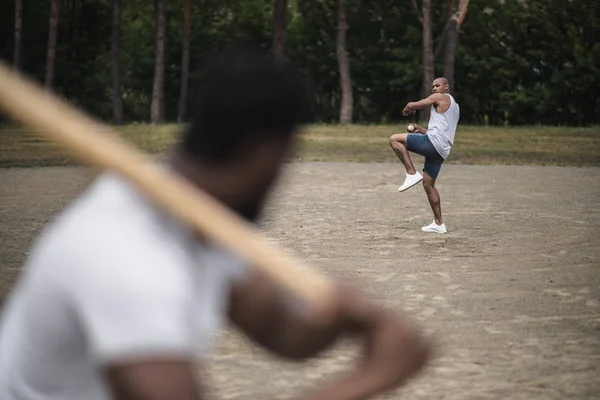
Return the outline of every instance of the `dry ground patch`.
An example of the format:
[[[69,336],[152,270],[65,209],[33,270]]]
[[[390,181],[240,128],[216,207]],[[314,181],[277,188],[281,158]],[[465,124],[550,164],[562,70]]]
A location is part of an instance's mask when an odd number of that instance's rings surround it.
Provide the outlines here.
[[[386,305],[406,308],[438,337],[440,355],[426,373],[404,390],[385,397],[392,399],[493,399],[530,400],[597,399],[600,392],[600,208],[600,168],[446,165],[438,182],[449,235],[422,234],[420,227],[432,220],[422,188],[416,187],[400,195],[396,190],[402,178],[398,164],[374,163],[291,163],[265,215],[263,229],[266,235],[328,275],[358,279],[374,298]],[[81,167],[0,169],[0,244],[0,297],[10,290],[36,232],[88,184],[94,173]],[[227,331],[217,345],[206,372],[215,391],[222,399],[285,399],[311,383],[328,378],[350,364],[355,354],[352,347],[340,346],[310,363],[295,365],[275,360],[251,346],[233,332]]]

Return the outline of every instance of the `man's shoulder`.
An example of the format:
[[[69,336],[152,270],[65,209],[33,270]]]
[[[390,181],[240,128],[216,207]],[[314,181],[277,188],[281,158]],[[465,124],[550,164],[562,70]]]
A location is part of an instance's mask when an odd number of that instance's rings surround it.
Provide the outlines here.
[[[66,242],[71,243],[73,248],[93,243],[99,245],[110,242],[114,242],[116,238],[134,233],[144,233],[143,225],[148,216],[148,211],[141,209],[147,207],[141,203],[136,206],[136,200],[129,188],[113,176],[100,176],[81,196],[76,199],[61,213],[51,222],[44,236],[45,241]]]
[[[96,283],[109,286],[129,285],[148,286],[148,290],[168,290],[165,285],[174,289],[180,285],[188,286],[190,268],[198,267],[202,264],[212,265],[225,276],[235,276],[244,271],[243,262],[223,249],[203,244],[189,228],[159,210],[140,196],[124,181],[108,175],[98,180],[50,226],[34,249],[31,262],[43,274],[54,274],[53,279],[65,280],[71,287],[80,283],[84,286]]]
[[[436,104],[444,103],[449,102],[451,101],[449,95],[446,93],[434,93],[430,95],[430,99]]]
[[[148,204],[142,201],[129,187],[113,177],[105,176],[96,182],[52,223],[40,238],[34,249],[34,263],[53,263],[57,271],[75,277],[111,274],[118,276],[130,274],[136,274],[144,269],[150,273],[160,273],[161,269],[152,269],[152,265],[170,264],[174,269],[182,259],[181,254],[184,250],[184,239],[179,231]]]

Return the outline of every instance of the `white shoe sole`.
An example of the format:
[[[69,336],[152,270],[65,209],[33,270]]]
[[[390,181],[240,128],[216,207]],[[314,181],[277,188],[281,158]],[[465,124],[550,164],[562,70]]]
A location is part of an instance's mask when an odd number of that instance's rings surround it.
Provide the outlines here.
[[[426,230],[422,229],[423,232],[428,233],[447,234],[446,233],[448,232],[446,231],[429,230]]]
[[[398,189],[399,192],[403,192],[411,188],[422,181],[423,179],[422,175],[419,179],[410,185],[404,188],[400,187]]]

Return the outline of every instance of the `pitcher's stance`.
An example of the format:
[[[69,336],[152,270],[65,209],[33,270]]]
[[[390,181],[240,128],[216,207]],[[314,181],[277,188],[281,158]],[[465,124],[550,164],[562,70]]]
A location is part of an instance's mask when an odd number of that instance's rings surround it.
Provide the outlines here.
[[[435,187],[435,183],[443,163],[448,156],[454,141],[455,132],[460,115],[459,106],[449,92],[449,85],[446,78],[441,77],[434,80],[432,86],[432,95],[417,102],[408,102],[403,111],[403,115],[407,116],[431,105],[431,112],[427,130],[413,123],[415,133],[395,134],[390,137],[390,144],[396,155],[403,164],[406,170],[406,178],[403,184],[397,190],[403,192],[423,180],[423,185],[434,214],[434,221],[421,229],[425,232],[446,233],[447,230],[442,218],[439,193]],[[416,170],[409,155],[410,151],[425,157],[423,175]]]

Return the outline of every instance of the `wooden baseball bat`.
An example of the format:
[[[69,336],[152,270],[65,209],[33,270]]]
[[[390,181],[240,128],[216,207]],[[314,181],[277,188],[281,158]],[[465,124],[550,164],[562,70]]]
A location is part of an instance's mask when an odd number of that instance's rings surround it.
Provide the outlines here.
[[[0,105],[8,115],[61,144],[82,162],[116,172],[127,179],[153,202],[180,220],[196,229],[199,233],[236,253],[278,284],[287,288],[314,307],[324,306],[332,292],[332,283],[323,276],[309,269],[274,245],[268,243],[255,228],[232,211],[198,188],[192,186],[181,177],[162,168],[148,156],[117,138],[117,134],[108,127],[101,124],[24,76],[13,73],[6,63],[0,61]]]

